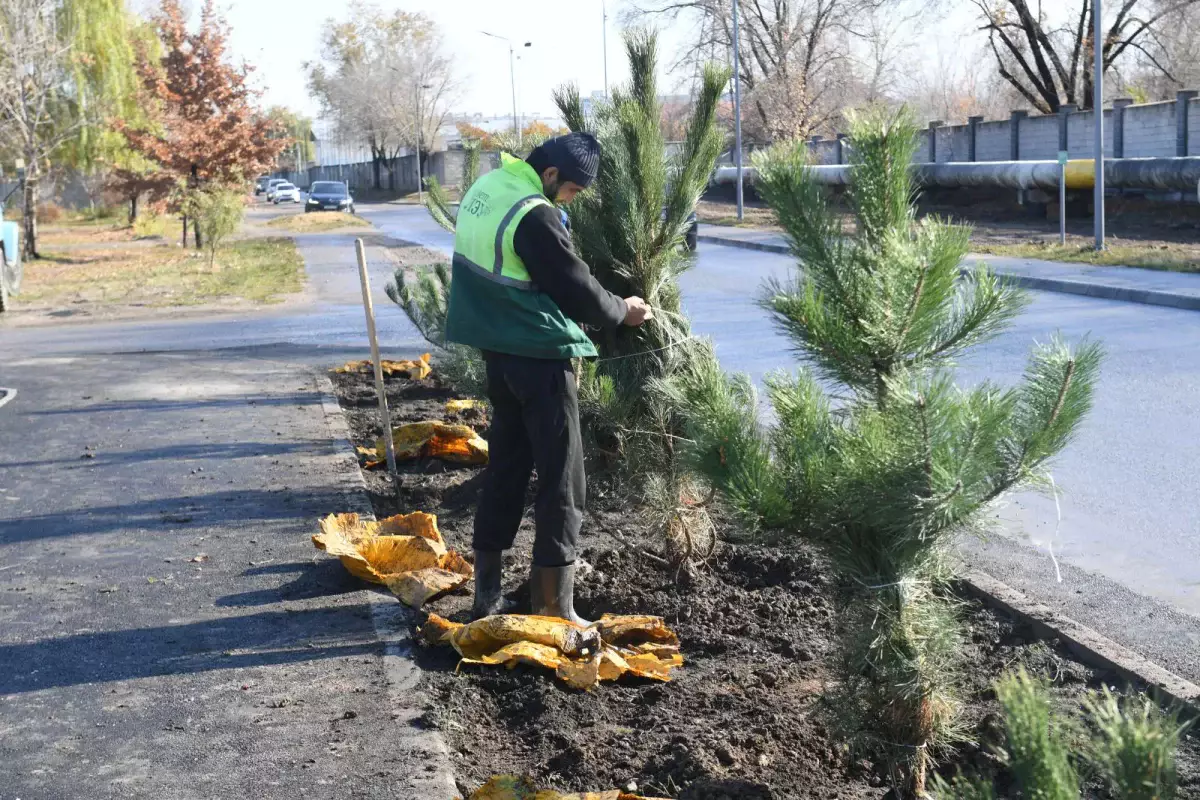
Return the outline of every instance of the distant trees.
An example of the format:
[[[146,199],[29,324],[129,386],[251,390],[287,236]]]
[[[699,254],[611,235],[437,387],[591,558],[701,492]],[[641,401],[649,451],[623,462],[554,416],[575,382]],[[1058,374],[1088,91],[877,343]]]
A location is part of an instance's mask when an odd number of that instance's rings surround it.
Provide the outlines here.
[[[381,169],[389,169],[389,185],[395,188],[391,164],[402,148],[429,147],[441,126],[458,89],[451,57],[445,53],[440,33],[432,20],[423,14],[403,11],[385,12],[364,0],[354,0],[350,6],[349,21],[327,20],[319,61],[306,63],[311,91],[321,102],[323,112],[335,122],[342,138],[365,143],[372,155],[374,188],[382,188]]]
[[[1052,4],[1032,3],[1027,0],[969,0],[977,10],[999,75],[1016,89],[1032,107],[1045,113],[1056,112],[1063,104],[1070,103],[1092,109],[1094,77],[1094,0],[1065,0]],[[1194,50],[1180,49],[1171,37],[1175,24],[1192,18],[1187,16],[1200,0],[1122,0],[1110,3],[1103,26],[1102,60],[1105,73],[1121,64],[1139,65],[1143,73],[1169,78],[1175,68],[1194,62]]]
[[[267,110],[266,115],[275,125],[275,131],[271,134],[272,138],[282,139],[286,141],[276,159],[275,168],[281,171],[296,171],[315,161],[315,150],[312,129],[312,120],[283,106],[273,106]]]
[[[889,41],[890,32],[927,5],[926,0],[798,0],[789,3],[772,0],[741,0],[740,39],[738,68],[743,96],[743,123],[748,139],[764,141],[803,136],[836,123],[845,105],[875,99],[891,72],[887,67],[896,54]],[[632,5],[631,17],[664,16],[674,23],[693,22],[698,34],[681,55],[682,63],[732,62],[733,27],[729,0],[643,0]]]

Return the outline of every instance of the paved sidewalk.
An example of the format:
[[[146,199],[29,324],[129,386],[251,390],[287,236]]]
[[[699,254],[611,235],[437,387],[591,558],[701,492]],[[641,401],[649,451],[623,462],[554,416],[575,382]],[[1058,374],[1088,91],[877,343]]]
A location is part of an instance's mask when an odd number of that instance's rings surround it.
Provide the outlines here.
[[[455,796],[441,740],[418,727],[414,679],[396,653],[408,636],[406,616],[392,596],[362,588],[335,560],[317,552],[309,541],[319,515],[357,508],[335,449],[314,372],[273,358],[284,349],[34,358],[0,361],[0,385],[16,387],[20,394],[0,410],[0,723],[5,798],[370,798],[437,799]]]
[[[1050,261],[970,253],[966,259],[970,263],[982,261],[990,266],[995,273],[1011,278],[1017,283],[1031,289],[1191,310],[1200,310],[1200,275],[1126,267],[1090,266]],[[709,243],[784,254],[789,252],[785,238],[779,233],[738,227],[703,224],[699,227],[699,241]]]

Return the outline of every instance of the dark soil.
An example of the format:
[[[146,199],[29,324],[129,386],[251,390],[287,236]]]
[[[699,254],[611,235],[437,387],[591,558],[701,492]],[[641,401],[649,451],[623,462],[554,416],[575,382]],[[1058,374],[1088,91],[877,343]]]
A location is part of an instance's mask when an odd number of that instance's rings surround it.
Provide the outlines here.
[[[660,614],[680,636],[686,663],[672,682],[624,681],[587,692],[571,691],[545,670],[458,667],[451,648],[420,648],[416,657],[425,671],[430,705],[424,719],[446,737],[464,794],[496,773],[529,773],[544,787],[580,791],[636,786],[642,794],[711,800],[734,799],[882,798],[887,795],[880,767],[854,754],[829,729],[831,710],[821,696],[832,679],[839,639],[834,603],[837,594],[818,555],[806,546],[724,545],[706,570],[680,584],[672,571],[640,553],[657,547],[621,498],[600,479],[592,481],[589,513],[582,534],[584,567],[577,588],[577,610],[586,617],[606,612]],[[1021,665],[1052,682],[1055,702],[1071,712],[1086,689],[1119,684],[1114,676],[1076,662],[1056,641],[1040,641],[1022,624],[970,601],[965,607],[968,644],[964,715],[976,741],[963,745],[940,770],[949,776],[959,768],[1002,776],[990,747],[998,742],[999,715],[991,684],[1003,671]],[[435,513],[448,544],[469,555],[474,502],[482,471],[432,462],[402,464],[396,487],[382,471],[364,472],[377,516],[419,510]],[[390,380],[387,393],[394,423],[445,418],[444,403],[455,396],[434,375],[425,381]],[[372,376],[365,373],[332,376],[356,444],[370,446],[379,433]],[[510,599],[527,609],[526,580],[533,523],[526,517],[516,545],[505,557],[505,587]],[[1200,744],[1191,738],[1180,751],[1181,798],[1200,798]],[[429,610],[458,621],[468,620],[470,587],[432,602]],[[486,432],[485,416],[472,411],[462,422]]]

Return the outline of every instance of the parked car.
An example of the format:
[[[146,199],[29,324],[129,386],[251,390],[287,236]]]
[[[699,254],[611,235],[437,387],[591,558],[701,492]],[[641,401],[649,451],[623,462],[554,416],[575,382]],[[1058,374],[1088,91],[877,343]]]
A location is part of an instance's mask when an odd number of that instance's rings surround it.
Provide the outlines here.
[[[263,193],[268,189],[268,184],[271,179],[269,176],[261,176],[256,182],[254,192],[255,196]]]
[[[10,295],[15,294],[19,291],[22,277],[22,268],[20,242],[21,230],[17,222],[2,220],[0,224],[0,314],[8,309]]]
[[[355,214],[354,200],[345,183],[337,181],[315,181],[310,186],[308,199],[305,205],[305,211],[338,210]]]
[[[273,178],[268,181],[266,192],[266,199],[273,202],[275,189],[280,185],[289,182],[285,179],[279,178]]]
[[[277,205],[282,202],[301,203],[301,194],[299,188],[289,182],[277,184],[274,188],[274,193],[273,202]]]

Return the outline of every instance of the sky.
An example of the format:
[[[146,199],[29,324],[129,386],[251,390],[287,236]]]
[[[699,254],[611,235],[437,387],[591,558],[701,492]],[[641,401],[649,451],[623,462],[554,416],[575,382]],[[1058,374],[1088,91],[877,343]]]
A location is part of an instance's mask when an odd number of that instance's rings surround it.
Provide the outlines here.
[[[607,29],[608,84],[617,85],[629,78],[621,41],[620,11],[627,9],[628,0],[375,0],[381,8],[424,12],[434,19],[443,33],[447,52],[455,57],[463,89],[453,105],[453,111],[493,116],[510,114],[513,104],[507,43],[481,34],[482,30],[511,39],[516,46],[515,76],[518,112],[524,117],[556,115],[551,92],[565,82],[576,82],[585,96],[604,87],[604,33]],[[263,92],[264,105],[284,105],[315,118],[320,107],[308,93],[303,62],[317,59],[323,24],[329,18],[345,19],[350,11],[347,0],[217,0],[231,27],[230,46],[233,56],[256,66],[254,81]],[[927,15],[915,35],[921,43],[915,69],[927,67],[961,48],[962,30],[974,27],[963,13],[968,5],[958,0],[941,0],[941,14]],[[688,76],[665,74],[680,49],[693,34],[688,25],[660,32],[660,87],[665,94],[678,88]],[[605,26],[601,7],[607,7],[608,21]],[[190,0],[196,10],[201,0]],[[154,0],[139,0],[150,6]]]
[[[382,8],[424,12],[434,19],[444,34],[446,50],[456,57],[464,88],[454,110],[487,114],[511,114],[512,96],[507,43],[481,34],[482,30],[512,39],[520,56],[515,65],[519,112],[524,116],[554,114],[551,93],[556,86],[574,80],[585,95],[604,88],[604,29],[601,0],[504,0],[378,0]],[[346,19],[348,3],[311,0],[225,0],[221,5],[232,28],[230,45],[234,55],[256,66],[257,85],[265,90],[264,103],[285,105],[315,117],[319,109],[306,89],[303,61],[317,58],[323,22],[331,16]],[[618,83],[628,77],[621,48],[618,14],[622,0],[608,0],[608,63],[610,83]],[[669,33],[664,38],[665,57],[676,49]]]

